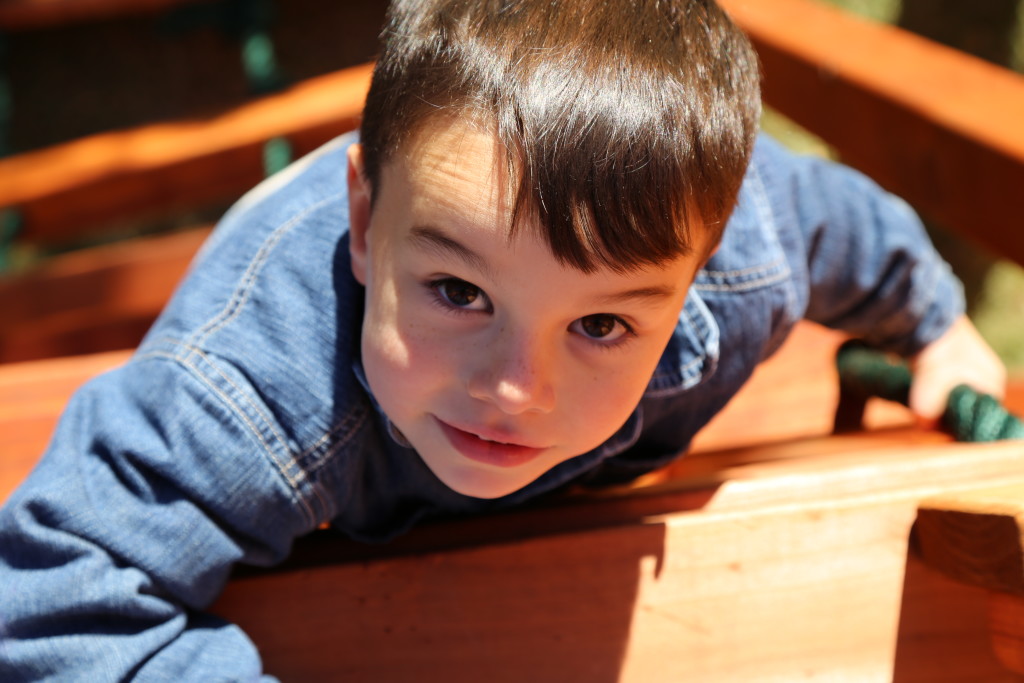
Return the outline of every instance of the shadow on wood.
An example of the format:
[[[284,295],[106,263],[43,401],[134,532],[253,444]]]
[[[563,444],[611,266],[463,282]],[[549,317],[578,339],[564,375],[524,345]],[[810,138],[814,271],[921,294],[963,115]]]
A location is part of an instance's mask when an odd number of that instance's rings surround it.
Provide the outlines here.
[[[596,683],[619,681],[643,572],[656,572],[663,552],[664,525],[649,524],[640,529],[610,529],[402,557],[317,567],[234,581],[212,611],[229,615],[258,643],[267,669],[286,680],[461,681],[585,681]]]

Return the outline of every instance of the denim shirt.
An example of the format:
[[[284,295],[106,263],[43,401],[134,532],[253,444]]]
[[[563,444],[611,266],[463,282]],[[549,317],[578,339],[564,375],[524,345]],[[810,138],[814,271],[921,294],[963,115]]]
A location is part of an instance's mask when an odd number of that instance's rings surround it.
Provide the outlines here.
[[[625,424],[601,447],[560,464],[518,492],[493,501],[466,497],[445,487],[392,429],[367,389],[358,357],[364,293],[349,271],[345,148],[356,139],[351,135],[337,139],[250,192],[229,212],[201,251],[179,289],[130,362],[88,383],[74,395],[40,464],[0,511],[0,680],[230,680],[257,679],[262,673],[256,649],[239,628],[201,611],[217,598],[234,564],[272,565],[287,557],[293,540],[327,522],[356,540],[387,540],[424,518],[485,512],[511,506],[574,482],[598,484],[629,479],[674,459],[803,317],[843,329],[907,355],[940,335],[963,310],[959,285],[933,250],[912,210],[861,175],[829,162],[793,156],[768,138],[760,139],[721,247],[696,277],[678,322],[642,400]]]

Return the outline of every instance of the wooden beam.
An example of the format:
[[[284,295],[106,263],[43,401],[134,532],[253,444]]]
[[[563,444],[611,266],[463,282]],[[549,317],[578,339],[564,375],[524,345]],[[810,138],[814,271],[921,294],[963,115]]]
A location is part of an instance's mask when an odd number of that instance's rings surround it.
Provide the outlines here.
[[[927,216],[999,254],[1024,264],[1024,237],[1017,198],[1024,179],[1024,77],[893,27],[863,20],[823,3],[810,0],[722,0],[722,4],[753,40],[763,64],[765,101],[837,148],[843,161],[861,170],[914,205]]]
[[[367,64],[303,81],[281,93],[265,97],[208,119],[155,124],[136,129],[102,134],[0,160],[0,207],[17,207],[25,222],[20,238],[40,244],[58,243],[80,236],[84,229],[130,217],[157,214],[171,209],[232,201],[263,178],[262,149],[266,140],[284,136],[300,156],[335,136],[357,127],[372,68]]]
[[[0,280],[0,364],[136,347],[173,292],[194,255],[210,232],[209,227],[191,230],[152,237],[118,242],[111,245],[82,250],[57,257],[24,275]]]
[[[1023,476],[1024,454],[1012,445],[944,445],[889,452],[886,458],[838,461],[829,455],[797,457],[771,470],[752,468],[748,479],[730,477],[712,487],[705,504],[665,515],[637,517],[629,499],[601,501],[605,513],[624,507],[621,519],[606,517],[598,527],[563,530],[573,517],[562,507],[544,516],[543,536],[508,536],[511,527],[486,518],[473,521],[478,531],[461,549],[325,564],[234,580],[213,610],[235,621],[254,638],[270,673],[308,681],[343,676],[388,681],[408,680],[413,671],[426,680],[563,680],[630,681],[724,680],[890,680],[896,662],[897,636],[942,638],[924,623],[901,623],[908,534],[919,498],[974,481]],[[994,658],[971,643],[955,646],[962,670],[992,672]],[[905,674],[931,664],[926,660],[901,662]],[[995,466],[986,475],[975,469],[982,459]]]
[[[1022,680],[1006,668],[993,650],[989,632],[989,597],[986,591],[952,580],[924,564],[911,552],[907,558],[900,614],[900,626],[896,644],[896,658],[891,677],[882,679],[899,683],[1018,683]]]

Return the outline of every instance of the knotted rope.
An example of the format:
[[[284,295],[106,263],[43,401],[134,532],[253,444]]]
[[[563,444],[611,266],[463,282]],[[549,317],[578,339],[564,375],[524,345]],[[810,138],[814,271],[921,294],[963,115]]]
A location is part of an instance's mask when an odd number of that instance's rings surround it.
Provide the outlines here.
[[[908,405],[912,374],[904,361],[894,359],[859,342],[852,341],[841,345],[836,359],[840,380],[840,405],[837,410],[836,430],[843,431],[859,425],[867,398],[875,396]],[[1007,439],[1024,439],[1024,423],[1017,417],[1007,412],[996,398],[976,391],[965,385],[960,385],[950,392],[942,419],[943,426],[951,432],[958,441],[973,442],[986,442]]]

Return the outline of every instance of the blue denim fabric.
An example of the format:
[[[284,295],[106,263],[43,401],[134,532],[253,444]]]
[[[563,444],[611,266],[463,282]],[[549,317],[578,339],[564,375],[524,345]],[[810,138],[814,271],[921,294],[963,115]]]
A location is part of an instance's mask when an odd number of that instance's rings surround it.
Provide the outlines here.
[[[722,246],[695,280],[676,330],[640,404],[620,430],[600,448],[561,464],[524,489],[496,501],[467,498],[441,485],[414,452],[393,436],[362,379],[358,348],[363,293],[349,272],[344,148],[355,138],[346,135],[263,184],[233,207],[201,252],[179,290],[130,363],[86,384],[71,401],[43,460],[0,512],[0,680],[253,680],[262,676],[258,652],[239,628],[202,612],[218,596],[234,563],[270,565],[283,560],[295,539],[327,521],[356,540],[386,540],[425,518],[502,509],[572,482],[602,483],[636,476],[675,458],[803,316],[851,331],[897,351],[910,354],[942,333],[963,308],[958,284],[936,256],[911,209],[850,170],[819,160],[794,157],[770,140],[761,138]]]

